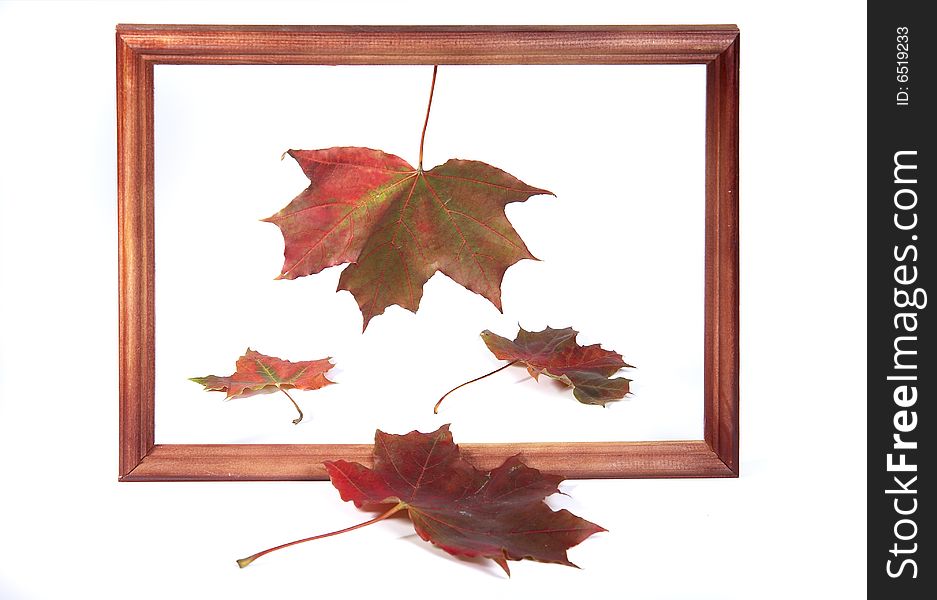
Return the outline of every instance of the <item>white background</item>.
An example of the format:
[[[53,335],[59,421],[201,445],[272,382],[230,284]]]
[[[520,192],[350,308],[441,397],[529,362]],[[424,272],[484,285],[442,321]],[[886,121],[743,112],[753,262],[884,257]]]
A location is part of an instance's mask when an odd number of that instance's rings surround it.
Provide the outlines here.
[[[428,282],[417,315],[395,306],[373,319],[362,336],[360,310],[349,292],[335,292],[342,265],[298,280],[274,280],[283,262],[283,239],[278,227],[258,220],[275,213],[310,183],[294,159],[279,160],[285,149],[361,145],[396,153],[416,165],[432,66],[332,66],[170,66],[155,67],[156,209],[156,443],[369,443],[376,428],[396,432],[433,430],[451,421],[455,437],[464,442],[702,439],[703,374],[705,66],[441,66],[423,161],[427,169],[454,157],[485,160],[528,183],[554,192],[507,206],[507,214],[538,261],[525,260],[510,268],[502,285],[504,312],[439,273]],[[470,386],[448,398],[437,417],[430,409],[445,390],[501,366],[478,336],[486,328],[513,340],[519,323],[530,331],[571,326],[582,332],[580,344],[601,343],[638,368],[620,373],[633,379],[632,396],[604,408],[579,404],[568,390],[547,379],[536,383],[521,366]],[[224,393],[208,393],[187,379],[197,374],[231,375],[235,360],[247,347],[295,361],[333,356],[336,367],[328,375],[340,385],[292,394],[308,416],[298,427],[290,423],[296,412],[284,396],[273,394],[221,403]]]
[[[430,597],[442,592],[452,598],[590,595],[597,598],[861,598],[865,579],[865,265],[865,6],[851,2],[794,2],[780,10],[739,2],[623,5],[619,8],[584,1],[573,4],[481,2],[459,9],[435,3],[78,3],[0,3],[0,393],[0,598],[137,597],[305,598],[330,594]],[[610,529],[569,552],[582,570],[526,562],[513,564],[510,581],[493,565],[455,560],[417,539],[405,521],[392,522],[266,557],[240,572],[232,560],[281,542],[358,522],[364,515],[340,501],[327,482],[117,484],[117,383],[114,25],[119,22],[189,23],[737,23],[742,30],[741,177],[742,476],[739,480],[571,481],[554,502]]]

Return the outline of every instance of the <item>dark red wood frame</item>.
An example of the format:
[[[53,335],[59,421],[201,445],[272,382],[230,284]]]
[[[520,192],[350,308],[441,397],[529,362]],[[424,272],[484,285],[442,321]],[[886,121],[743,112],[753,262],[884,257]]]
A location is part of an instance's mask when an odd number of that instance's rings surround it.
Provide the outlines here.
[[[119,479],[125,481],[206,480],[297,480],[326,478],[322,460],[341,458],[370,464],[371,445],[156,445],[154,439],[154,220],[153,66],[160,64],[706,64],[706,160],[704,390],[704,440],[635,442],[461,444],[465,454],[480,468],[493,468],[509,455],[521,452],[531,466],[571,478],[734,477],[739,473],[738,192],[738,91],[739,31],[733,26],[449,27],[328,27],[120,25],[117,29],[117,58],[120,356],[120,440]]]

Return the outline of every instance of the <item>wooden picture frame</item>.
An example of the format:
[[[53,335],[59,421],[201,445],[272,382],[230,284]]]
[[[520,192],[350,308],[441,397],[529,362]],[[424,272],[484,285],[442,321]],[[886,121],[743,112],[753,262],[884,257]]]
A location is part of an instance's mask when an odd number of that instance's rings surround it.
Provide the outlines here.
[[[126,481],[227,480],[293,480],[326,479],[322,461],[339,458],[370,464],[370,444],[314,445],[280,444],[155,444],[154,211],[154,64],[171,64],[706,64],[706,82],[704,380],[704,436],[702,440],[629,442],[460,444],[465,455],[480,468],[492,468],[519,451],[531,466],[571,478],[737,477],[739,472],[738,96],[739,32],[735,26],[447,27],[367,27],[118,25],[117,34],[120,418],[119,480]]]

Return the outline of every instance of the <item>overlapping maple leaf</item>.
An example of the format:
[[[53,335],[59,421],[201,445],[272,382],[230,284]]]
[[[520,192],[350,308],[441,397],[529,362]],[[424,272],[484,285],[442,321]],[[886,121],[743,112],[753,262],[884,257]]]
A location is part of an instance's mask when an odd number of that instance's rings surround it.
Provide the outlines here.
[[[514,456],[489,472],[481,472],[463,458],[446,424],[429,434],[414,431],[404,435],[392,435],[377,430],[375,438],[373,468],[342,460],[328,461],[325,466],[332,482],[344,500],[353,502],[358,506],[388,505],[389,509],[380,516],[359,525],[272,548],[238,561],[243,568],[264,554],[290,545],[341,533],[380,521],[397,512],[406,510],[419,536],[453,555],[490,558],[510,574],[508,561],[525,559],[575,566],[568,558],[566,550],[605,529],[565,510],[553,511],[543,500],[556,492],[563,477],[543,473],[524,464],[520,457]]]

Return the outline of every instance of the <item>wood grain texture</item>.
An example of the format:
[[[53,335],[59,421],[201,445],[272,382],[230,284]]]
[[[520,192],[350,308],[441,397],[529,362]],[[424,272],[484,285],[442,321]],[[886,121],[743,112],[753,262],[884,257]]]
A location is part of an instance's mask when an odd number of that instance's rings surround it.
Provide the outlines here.
[[[154,386],[155,372],[154,285],[153,200],[154,196],[153,121],[153,69],[117,35],[117,95],[118,109],[117,138],[118,156],[119,354],[120,439],[119,471],[123,476],[137,466],[154,445]]]
[[[568,478],[624,478],[731,477],[736,476],[703,440],[641,443],[625,443],[459,444],[463,455],[479,469],[489,470],[499,465],[508,457],[520,453],[528,465],[546,472],[562,474]],[[371,444],[325,445],[157,445],[123,481],[230,480],[295,480],[328,479],[322,461],[342,458],[372,466]]]
[[[718,58],[707,64],[706,248],[704,383],[705,394],[704,439],[735,474],[739,472],[739,391],[738,384],[739,362],[739,276],[738,233],[739,211],[738,188],[738,113],[738,71],[739,41],[738,36]]]
[[[479,27],[435,26],[431,27],[251,26],[199,26],[122,25],[117,28],[125,43],[150,61],[175,64],[634,64],[666,64],[707,62],[715,59],[731,42],[732,26],[667,26],[525,27],[521,26]]]
[[[491,468],[520,451],[531,466],[571,478],[618,477],[737,477],[739,456],[738,319],[738,33],[736,26],[448,27],[331,27],[118,25],[117,32],[118,224],[119,237],[120,427],[119,479],[125,481],[325,479],[322,460],[341,458],[369,464],[371,445],[155,445],[154,211],[153,66],[161,64],[707,64],[705,277],[704,376],[704,439],[688,441],[513,444],[461,444],[467,457],[481,468]]]

